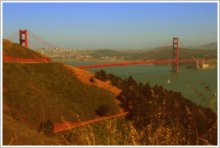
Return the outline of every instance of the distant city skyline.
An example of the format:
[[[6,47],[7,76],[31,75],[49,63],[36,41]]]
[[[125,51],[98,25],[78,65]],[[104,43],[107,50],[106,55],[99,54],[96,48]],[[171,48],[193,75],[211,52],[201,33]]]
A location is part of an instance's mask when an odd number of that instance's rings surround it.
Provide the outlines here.
[[[167,45],[172,45],[172,38],[176,36],[180,37],[180,46],[197,46],[213,42],[217,42],[217,3],[203,3],[199,2],[191,3],[173,3],[175,2],[167,3],[163,2],[159,3],[148,2],[140,3],[93,3],[91,2],[85,3],[27,3],[29,2],[19,3],[15,2],[11,3],[3,2],[3,37],[7,37],[20,29],[27,29],[50,42],[61,47],[66,48],[95,49],[102,49],[106,48],[111,49],[140,49],[156,47]]]

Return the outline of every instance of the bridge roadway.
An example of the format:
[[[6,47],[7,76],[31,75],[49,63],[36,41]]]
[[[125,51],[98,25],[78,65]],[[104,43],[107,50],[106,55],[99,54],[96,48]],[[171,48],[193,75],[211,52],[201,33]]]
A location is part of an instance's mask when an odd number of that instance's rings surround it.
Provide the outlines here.
[[[110,63],[96,64],[89,65],[75,66],[82,69],[93,68],[109,67],[114,66],[122,66],[137,65],[158,64],[163,64],[176,63],[177,61],[175,60],[171,59],[168,59],[164,60],[153,60],[141,61],[137,61],[121,62]],[[179,63],[191,63],[196,61],[192,59],[180,59],[179,61],[178,59],[178,64]]]

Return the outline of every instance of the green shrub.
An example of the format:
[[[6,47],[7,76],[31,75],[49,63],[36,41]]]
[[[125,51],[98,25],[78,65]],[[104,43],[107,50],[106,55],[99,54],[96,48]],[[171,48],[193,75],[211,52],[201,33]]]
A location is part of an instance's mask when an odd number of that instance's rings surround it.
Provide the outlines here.
[[[96,111],[95,111],[97,115],[103,116],[108,114],[110,110],[108,105],[106,104],[101,105]]]

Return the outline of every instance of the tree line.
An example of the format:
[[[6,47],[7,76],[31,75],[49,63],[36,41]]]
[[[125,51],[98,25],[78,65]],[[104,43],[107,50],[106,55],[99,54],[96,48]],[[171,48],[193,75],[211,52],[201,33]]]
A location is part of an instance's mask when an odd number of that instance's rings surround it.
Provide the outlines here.
[[[112,74],[107,74],[104,70],[96,71],[94,77],[103,81],[111,80],[111,84],[123,90],[117,98],[120,102],[120,105],[124,110],[129,112],[126,119],[133,122],[134,126],[137,130],[142,131],[146,130],[140,139],[140,143],[145,144],[149,144],[150,142],[148,137],[152,137],[152,133],[157,133],[157,137],[162,138],[161,143],[169,141],[164,139],[169,134],[175,136],[176,140],[176,144],[188,144],[192,145],[203,144],[217,144],[217,115],[209,108],[203,107],[194,103],[188,99],[182,96],[181,92],[178,92],[166,89],[162,86],[158,85],[152,86],[148,83],[145,84],[136,82],[131,76],[125,79],[119,77]]]

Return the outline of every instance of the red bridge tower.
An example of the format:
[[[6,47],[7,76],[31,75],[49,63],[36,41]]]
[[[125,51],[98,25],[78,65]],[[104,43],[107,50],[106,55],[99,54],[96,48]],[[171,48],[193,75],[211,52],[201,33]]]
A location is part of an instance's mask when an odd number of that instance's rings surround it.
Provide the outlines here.
[[[19,30],[19,41],[20,45],[25,46],[27,49],[28,47],[28,30]]]
[[[179,40],[178,37],[174,37],[173,40],[173,66],[172,71],[174,72],[178,72],[179,70],[179,53],[178,44]]]

